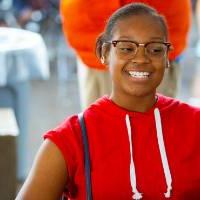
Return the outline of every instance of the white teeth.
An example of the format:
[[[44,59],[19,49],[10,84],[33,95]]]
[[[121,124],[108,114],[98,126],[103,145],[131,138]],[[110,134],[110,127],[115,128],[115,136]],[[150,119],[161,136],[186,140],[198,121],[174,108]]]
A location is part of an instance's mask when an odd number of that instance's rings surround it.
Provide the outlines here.
[[[129,71],[129,74],[133,77],[141,78],[145,78],[149,76],[151,74],[148,72],[139,72],[133,71]]]

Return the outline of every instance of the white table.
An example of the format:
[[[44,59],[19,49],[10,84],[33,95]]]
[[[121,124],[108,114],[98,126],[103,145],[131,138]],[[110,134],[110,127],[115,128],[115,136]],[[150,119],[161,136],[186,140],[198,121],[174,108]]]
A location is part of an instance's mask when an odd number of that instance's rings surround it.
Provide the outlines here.
[[[49,65],[47,51],[46,47],[42,38],[40,34],[28,31],[22,29],[8,28],[0,28],[0,86],[4,86],[8,83],[6,82],[21,81],[33,79],[49,79]]]
[[[17,139],[18,165],[18,179],[24,179],[27,175],[28,171],[28,167],[27,159],[28,155],[27,150],[27,140],[29,108],[29,97],[30,99],[29,81],[35,79],[45,80],[49,78],[49,65],[46,47],[42,38],[40,34],[20,29],[10,28],[0,28],[0,107],[12,107],[15,112],[16,118],[19,128],[19,135]]]

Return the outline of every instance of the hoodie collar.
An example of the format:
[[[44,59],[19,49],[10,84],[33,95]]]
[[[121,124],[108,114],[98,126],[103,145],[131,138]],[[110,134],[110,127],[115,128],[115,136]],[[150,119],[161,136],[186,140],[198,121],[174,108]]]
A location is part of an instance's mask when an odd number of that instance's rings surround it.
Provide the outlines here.
[[[95,102],[92,106],[92,107],[97,106],[102,110],[104,111],[110,115],[117,116],[123,116],[123,117],[128,114],[130,117],[137,116],[149,116],[149,115],[153,116],[155,108],[158,108],[160,111],[161,112],[166,109],[168,104],[171,105],[172,101],[173,101],[171,98],[165,97],[159,94],[157,94],[158,99],[157,100],[157,101],[153,106],[151,109],[146,112],[140,112],[130,111],[116,105],[108,96],[104,96],[100,99]],[[100,105],[101,104],[100,108],[98,105]]]

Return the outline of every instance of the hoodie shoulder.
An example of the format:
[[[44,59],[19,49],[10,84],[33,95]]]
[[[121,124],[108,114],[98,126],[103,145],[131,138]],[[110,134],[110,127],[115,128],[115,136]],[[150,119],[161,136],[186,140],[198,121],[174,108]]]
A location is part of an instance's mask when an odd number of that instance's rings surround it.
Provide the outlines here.
[[[200,118],[200,108],[198,107],[193,106],[187,103],[180,100],[174,98],[168,97],[161,95],[159,95],[159,105],[160,109],[167,112],[171,112],[176,113],[182,117],[183,117],[187,115],[189,117],[195,115],[195,117],[196,117]]]

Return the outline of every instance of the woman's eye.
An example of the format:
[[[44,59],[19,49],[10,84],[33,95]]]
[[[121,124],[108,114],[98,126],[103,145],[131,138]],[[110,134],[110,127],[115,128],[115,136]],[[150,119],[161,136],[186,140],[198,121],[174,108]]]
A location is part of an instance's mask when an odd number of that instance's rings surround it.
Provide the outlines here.
[[[161,48],[154,48],[149,50],[151,51],[149,52],[154,53],[159,53],[163,52],[163,49]]]
[[[133,48],[129,48],[123,47],[124,48],[120,48],[120,50],[126,52],[131,52],[135,50]]]
[[[158,49],[153,49],[154,52],[161,52],[163,50],[160,48],[156,48]]]

